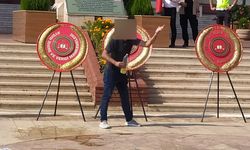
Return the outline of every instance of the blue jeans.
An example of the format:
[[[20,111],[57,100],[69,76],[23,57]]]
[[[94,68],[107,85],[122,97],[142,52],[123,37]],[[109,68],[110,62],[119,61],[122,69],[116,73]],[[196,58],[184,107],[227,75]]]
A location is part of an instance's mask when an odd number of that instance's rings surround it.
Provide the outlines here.
[[[127,84],[128,83],[126,74],[120,74],[120,69],[110,65],[106,65],[104,72],[104,76],[103,80],[104,84],[104,91],[100,107],[101,121],[107,120],[107,115],[108,105],[114,89],[116,87],[120,95],[121,99],[122,108],[126,119],[126,121],[131,121],[133,117],[132,114],[129,100],[129,96]]]

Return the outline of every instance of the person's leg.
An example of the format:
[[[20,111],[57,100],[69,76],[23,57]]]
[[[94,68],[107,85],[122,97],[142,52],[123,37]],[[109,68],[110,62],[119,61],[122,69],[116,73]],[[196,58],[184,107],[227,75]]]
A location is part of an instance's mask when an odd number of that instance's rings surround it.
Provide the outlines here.
[[[127,122],[132,120],[133,116],[132,115],[129,99],[129,94],[128,92],[127,81],[125,80],[122,81],[117,83],[116,86],[117,89],[120,95],[122,108]]]
[[[198,20],[196,16],[197,15],[191,15],[189,18],[190,25],[192,30],[192,34],[194,42],[195,42],[196,39],[198,35]]]
[[[223,25],[224,15],[222,11],[216,11],[216,15],[217,19],[216,22],[217,20],[217,24]]]
[[[136,127],[140,127],[141,125],[134,120],[133,121],[133,116],[132,111],[130,105],[128,89],[127,84],[127,78],[125,82],[124,80],[116,84],[116,86],[120,95],[121,99],[122,108],[126,119],[125,125],[127,126]]]
[[[231,27],[230,26],[231,16],[230,15],[230,11],[224,11],[224,22],[225,26]]]
[[[184,43],[183,47],[187,47],[188,45],[189,36],[188,35],[188,28],[187,30],[188,27],[187,16],[182,14],[180,14],[180,23],[182,31],[182,36]]]
[[[171,45],[174,45],[175,46],[176,37],[177,33],[176,24],[176,8],[172,8],[171,21],[171,26],[172,34],[171,41]]]
[[[170,16],[170,20],[171,34],[171,43],[169,47],[175,47],[176,33],[177,35],[176,31],[177,33],[176,28],[176,8],[165,8],[165,14],[166,16]]]
[[[101,119],[99,120],[103,121],[107,121],[107,115],[108,105],[114,89],[115,83],[114,79],[112,75],[112,71],[110,67],[109,69],[105,69],[104,74],[104,80],[103,78],[104,84],[104,91],[101,102],[100,109]]]

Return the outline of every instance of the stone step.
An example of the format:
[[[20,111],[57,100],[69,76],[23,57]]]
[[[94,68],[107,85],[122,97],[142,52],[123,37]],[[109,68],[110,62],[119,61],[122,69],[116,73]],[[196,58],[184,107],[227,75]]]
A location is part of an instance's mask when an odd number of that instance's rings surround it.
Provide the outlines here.
[[[169,62],[167,61],[163,62],[149,61],[151,62],[147,62],[144,66],[144,68],[153,69],[158,69],[169,70],[173,70],[177,68],[180,70],[204,70],[205,68],[201,63],[196,61],[197,62],[174,62],[176,61]],[[237,72],[238,71],[246,71],[250,70],[250,66],[248,64],[250,63],[247,63],[243,61],[243,62],[238,65],[234,70]]]
[[[185,109],[189,111],[193,111],[186,105],[195,104],[204,104],[206,97],[211,73],[206,68],[202,66],[197,57],[194,49],[181,49],[178,48],[174,49],[154,49],[150,58],[146,64],[141,68],[139,72],[141,76],[145,81],[148,86],[149,98],[149,108],[150,104],[159,103],[163,103],[180,104],[184,105]],[[248,48],[243,55],[244,55],[238,67],[231,71],[230,72],[230,76],[232,80],[239,99],[240,99],[241,103],[248,105],[250,102],[250,97],[249,95],[250,87],[248,86],[250,82],[249,77],[250,72],[249,71],[250,50]],[[220,78],[220,102],[223,104],[236,104],[235,98],[227,77],[226,74],[221,73]],[[210,96],[209,102],[216,105],[217,99],[217,79],[216,81],[217,74],[215,74]],[[176,107],[178,110],[178,106],[173,105],[170,111]],[[161,105],[159,109],[160,111]]]
[[[6,30],[10,31],[11,28],[12,30],[12,26],[11,25],[7,25],[3,24],[5,25],[0,25],[2,31]],[[5,34],[9,34],[7,33],[2,33]],[[1,23],[1,22],[0,21],[0,23]]]
[[[0,53],[1,57],[14,57],[29,58],[39,58],[39,57],[36,51],[32,50],[33,51],[29,50],[15,50],[7,49],[9,50],[4,49],[0,49]],[[40,59],[39,60],[40,62]]]
[[[175,56],[177,57],[172,57],[164,56],[166,57],[159,58],[151,57],[145,64],[145,65],[150,64],[154,64],[154,63],[158,65],[168,65],[166,64],[173,65],[184,65],[184,66],[188,65],[192,65],[197,66],[197,65],[202,66],[201,62],[196,58],[191,58],[181,57]],[[249,66],[250,57],[243,57],[245,58],[241,60],[236,68],[241,66]],[[182,59],[182,61],[177,61],[180,59]]]
[[[166,98],[167,101],[174,100],[187,100],[187,102],[189,102],[188,100],[194,99],[193,100],[197,99],[198,100],[203,99],[203,100],[205,99],[207,95],[207,90],[206,92],[202,93],[203,92],[195,94],[190,93],[184,94],[185,93],[181,94],[176,94],[172,93],[168,94],[160,93],[154,94],[150,94],[150,98],[160,98],[158,97],[162,98]],[[220,99],[233,99],[235,98],[233,94],[226,94],[220,93]],[[250,103],[249,98],[250,100],[250,96],[247,94],[242,94],[238,96],[241,99],[249,100],[246,102]],[[208,97],[211,99],[217,99],[217,94],[213,94]]]
[[[37,81],[35,82],[45,83],[49,84],[50,78],[51,80],[52,73],[51,71],[51,74],[26,74],[18,73],[16,74],[0,73],[0,82],[4,82],[8,81],[15,82],[32,82]],[[61,83],[72,83],[72,79],[70,74],[68,73],[62,73],[61,79]],[[86,76],[82,74],[78,74],[80,75],[74,75],[75,82],[78,83],[83,83],[87,81]],[[54,77],[53,83],[58,83],[59,73],[56,73]]]
[[[24,110],[37,110],[37,115],[41,105],[42,104],[42,100],[40,101],[28,101],[10,100],[0,100],[1,105],[1,109],[10,109],[10,108],[14,110],[14,109],[19,110],[19,109]],[[78,101],[60,101],[60,98],[58,101],[58,107],[57,112],[60,113],[60,110],[73,110],[78,111],[78,109],[80,114],[79,104]],[[44,107],[44,108],[41,114],[48,113],[54,113],[54,111],[45,111],[48,110],[54,110],[55,106],[55,101],[46,101]],[[92,102],[85,102],[81,100],[82,108],[83,106],[83,111],[86,110],[93,110],[94,108],[94,103]]]
[[[195,56],[195,57],[197,56],[194,47],[189,47],[191,48],[155,48],[152,50],[151,57],[165,57],[165,55],[175,56],[179,57],[177,56]],[[250,49],[243,49],[243,55],[242,53],[243,58],[246,56],[250,56]]]
[[[183,48],[174,49],[176,48],[153,48],[151,55],[151,57],[160,55],[164,56],[165,55],[184,55],[182,54],[189,55],[196,55],[195,50],[193,48],[189,48],[183,49],[185,48],[181,49]]]
[[[36,52],[36,44],[31,44],[15,43],[1,43],[0,46],[0,50],[3,51],[7,51],[5,52],[12,51],[20,52],[25,51]]]
[[[0,33],[4,34],[8,34],[12,33],[12,27],[3,27],[5,28],[1,27],[0,29]]]
[[[3,65],[12,65],[14,66],[23,65],[35,66],[39,66],[43,63],[39,61],[41,60],[37,57],[33,58],[35,57],[28,58],[22,57],[0,57],[0,64]]]
[[[206,100],[206,96],[202,97],[204,98],[201,98],[197,99],[199,98],[192,99],[188,98],[184,100],[185,99],[176,98],[178,99],[169,98],[169,100],[165,101],[162,102],[165,103],[176,103],[189,104],[198,103],[203,104],[204,107]],[[228,98],[220,98],[219,102],[221,105],[226,104],[237,104],[237,102],[235,98],[228,96]],[[242,106],[245,105],[246,105],[250,104],[249,101],[249,99],[238,98],[239,101]],[[214,96],[214,98],[209,98],[208,103],[209,104],[217,104],[217,100]],[[149,104],[154,104],[153,102]]]
[[[12,22],[12,14],[6,13],[4,14],[2,14],[0,15],[1,19],[0,21],[3,22]]]
[[[0,82],[0,89],[6,91],[28,91],[32,92],[41,91],[46,91],[47,87],[48,87],[49,83],[34,82],[19,82],[7,81],[5,82]],[[61,82],[60,85],[60,92],[73,92],[75,91],[73,83],[67,83]],[[88,92],[89,88],[88,84],[84,83],[78,84],[80,83],[76,83],[77,89],[80,92]],[[57,91],[58,83],[52,83],[51,86],[50,91]]]
[[[0,64],[3,65],[11,65],[16,66],[21,65],[36,66],[40,66],[42,63],[39,58],[40,57],[0,57]]]
[[[53,71],[49,70],[41,63],[36,51],[36,44],[16,44],[6,43],[4,44],[0,44],[0,93],[1,97],[0,98],[1,108],[11,108],[9,107],[24,109],[31,109],[40,107],[46,93],[47,88],[52,75]],[[70,109],[78,107],[79,108],[76,95],[71,76],[69,72],[62,72],[62,76],[59,95],[58,105],[63,107],[63,109]],[[83,67],[80,66],[73,71],[74,76],[79,95],[81,100],[84,105],[88,107],[93,106],[91,93],[89,91],[89,86],[87,82]],[[48,105],[48,107],[53,108],[54,106],[57,94],[58,79],[59,73],[56,73],[50,90],[45,105]]]
[[[19,9],[20,7],[20,5],[18,4],[0,4],[0,10],[13,10],[11,9],[15,8]]]
[[[14,98],[15,100],[26,101],[31,101],[29,100],[36,101],[42,101],[46,93],[46,89],[43,91],[1,91],[1,96],[0,100],[11,100]],[[59,96],[60,101],[72,101],[76,100],[76,93],[74,92],[61,92],[60,91]],[[91,94],[88,92],[79,92],[80,99],[83,101],[87,101],[91,102],[92,100]],[[54,101],[56,98],[57,92],[55,91],[50,91],[48,94],[47,100],[50,101]]]
[[[195,78],[173,77],[147,77],[149,78],[144,78],[148,86],[159,85],[166,85],[173,86],[177,84],[193,86],[196,86],[203,85],[208,87],[210,80],[210,78]],[[234,86],[237,87],[243,86],[248,86],[250,83],[250,79],[237,79],[231,78],[232,81]],[[223,86],[230,86],[228,78],[224,75],[223,74],[220,78],[220,85]],[[217,80],[216,76],[217,76],[216,74],[213,80],[212,85],[217,85]]]
[[[173,55],[169,56],[171,55],[167,56],[169,55],[165,55],[161,57],[151,57],[148,62],[145,63],[147,64],[153,62],[166,63],[170,62],[174,63],[175,62],[184,64],[187,63],[200,63],[199,59],[195,56],[175,56]],[[240,64],[249,64],[250,62],[250,57],[246,56],[241,60]]]
[[[188,85],[184,85],[184,84],[182,85],[158,85],[148,86],[149,94],[161,93],[164,94],[180,94],[178,95],[187,94],[206,94],[208,90],[208,86],[203,86],[197,85],[199,86],[192,85],[194,86]],[[238,95],[247,95],[250,91],[250,87],[246,86],[245,87],[241,86],[240,87],[234,86],[234,88]],[[231,86],[229,85],[227,86],[220,86],[220,92],[221,94],[232,95],[233,97],[233,92]],[[216,96],[217,92],[217,84],[216,86],[215,84],[211,86],[211,90],[210,91],[211,95],[215,94]],[[250,100],[250,95],[249,98]]]
[[[149,102],[149,104],[161,102],[164,103],[188,103],[186,104],[193,103],[201,103],[201,104],[205,103],[207,95],[207,93],[193,94],[194,93],[184,94],[166,94],[159,93],[155,94],[150,94],[150,96],[148,100]],[[226,103],[224,104],[230,103],[237,104],[237,102],[234,95],[232,94],[228,95],[226,94],[220,93],[220,103]],[[242,95],[237,95],[238,98],[240,103],[245,104],[250,104],[250,96],[247,94],[240,94]],[[217,103],[217,94],[211,94],[213,95],[209,95],[209,103]]]
[[[4,21],[0,21],[0,26],[3,27],[12,27],[12,22],[6,21],[2,20]]]
[[[185,77],[190,78],[188,77],[195,78],[210,78],[211,72],[205,69],[203,70],[173,70],[175,69],[171,70],[155,69],[149,68],[151,69],[145,68],[141,68],[139,71],[141,76],[146,78],[149,77],[159,77],[157,76],[166,77]],[[233,71],[230,72],[230,77],[235,79],[244,78],[249,78],[250,72],[246,71],[237,71],[237,72],[233,70]]]
[[[202,118],[202,114],[204,109],[204,104],[202,103],[165,103],[163,104],[149,104],[148,107],[148,111],[168,112],[200,112]],[[240,116],[241,114],[239,108],[237,104],[223,104],[221,105],[220,106],[220,112],[223,113],[238,113]],[[206,115],[209,115],[210,112],[216,113],[217,105],[215,104],[208,104],[206,111]],[[250,111],[250,104],[244,104],[246,105],[242,105],[243,112],[245,113],[249,113]]]
[[[42,64],[38,66],[34,65],[35,66],[25,65],[18,65],[20,66],[12,65],[1,65],[0,63],[0,72],[3,73],[17,73],[34,74],[32,73],[37,74],[51,74],[51,76],[53,72],[52,70],[48,70],[46,66],[42,66]],[[83,71],[82,67],[75,68],[77,69],[73,71],[73,73],[74,75],[83,74],[84,70]]]
[[[176,52],[172,52],[170,50],[166,51],[157,53],[153,52],[151,55],[150,59],[149,59],[150,61],[156,59],[161,60],[159,59],[174,58],[184,58],[191,59],[189,58],[197,59],[197,57],[196,53],[191,51],[191,52],[180,51],[178,52],[181,54],[176,54],[178,51]],[[242,60],[247,59],[249,60],[250,58],[250,51],[244,51],[242,55]]]

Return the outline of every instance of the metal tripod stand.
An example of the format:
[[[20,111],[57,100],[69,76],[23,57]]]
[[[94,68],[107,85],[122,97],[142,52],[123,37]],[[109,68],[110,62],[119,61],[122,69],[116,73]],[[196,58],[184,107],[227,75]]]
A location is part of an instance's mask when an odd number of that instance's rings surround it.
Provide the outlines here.
[[[228,72],[226,72],[226,74],[228,78],[232,89],[236,100],[241,113],[244,121],[246,124],[246,119],[245,117],[239,101],[236,93],[232,82],[230,76]],[[203,122],[206,110],[209,97],[210,92],[213,79],[214,76],[214,72],[211,73],[211,78],[209,83],[209,87],[208,90],[205,104],[203,113],[202,117],[201,122]],[[220,74],[218,71],[217,76],[217,118],[219,118],[219,99],[220,101],[219,95],[220,97],[219,93],[220,89],[219,88],[219,74]]]
[[[37,117],[37,120],[39,120],[40,115],[45,103],[46,99],[48,95],[48,93],[50,89],[51,85],[55,75],[56,71],[53,72],[53,73],[49,84],[45,95],[41,106],[40,109],[39,113]],[[76,93],[77,99],[79,103],[79,105],[84,122],[85,120],[86,122],[82,107],[80,99],[77,88],[75,82],[74,77],[72,71],[70,71],[71,76],[74,87]],[[60,89],[61,77],[62,72],[59,73],[59,78],[58,82],[57,91],[56,100],[54,112],[54,116],[56,116],[57,108],[59,93]]]

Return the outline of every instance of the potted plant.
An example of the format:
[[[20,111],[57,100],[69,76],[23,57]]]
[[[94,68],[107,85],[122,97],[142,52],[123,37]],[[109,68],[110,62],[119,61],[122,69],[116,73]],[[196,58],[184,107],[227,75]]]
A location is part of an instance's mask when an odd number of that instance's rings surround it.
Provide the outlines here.
[[[142,27],[152,36],[154,33],[156,28],[161,25],[165,25],[164,31],[160,33],[153,46],[156,47],[168,47],[169,43],[169,31],[170,21],[170,17],[166,16],[155,16],[154,13],[153,8],[151,4],[151,0],[130,0],[127,5],[126,9],[129,16],[129,18],[135,18],[136,20],[138,25]]]
[[[106,61],[102,58],[103,46],[103,41],[106,33],[112,29],[114,25],[114,24],[111,19],[106,19],[98,18],[94,21],[89,21],[84,24],[86,25],[81,28],[86,29],[91,40],[98,60],[98,62],[100,66],[100,71],[102,74],[104,67],[104,66],[106,63]]]
[[[132,17],[136,15],[154,15],[153,9],[151,3],[151,1],[149,0],[130,0],[130,1],[127,6],[127,11],[129,16]]]
[[[249,9],[246,5],[242,4],[243,5],[238,5],[233,8],[232,13],[232,18],[234,22],[234,24],[236,27],[236,32],[240,38],[246,40],[250,40],[250,28],[249,30],[250,19],[249,14],[250,16]]]
[[[236,31],[236,32],[240,38],[241,39],[246,40],[250,40],[250,29],[249,27],[250,23],[250,19],[247,17],[243,17],[239,19],[238,24]]]
[[[36,43],[36,41],[39,35],[48,25],[56,23],[56,14],[54,11],[50,11],[50,9],[52,5],[53,4],[51,0],[21,0],[20,7],[21,5],[21,10],[15,11],[13,11],[13,39],[19,41],[27,43]]]

